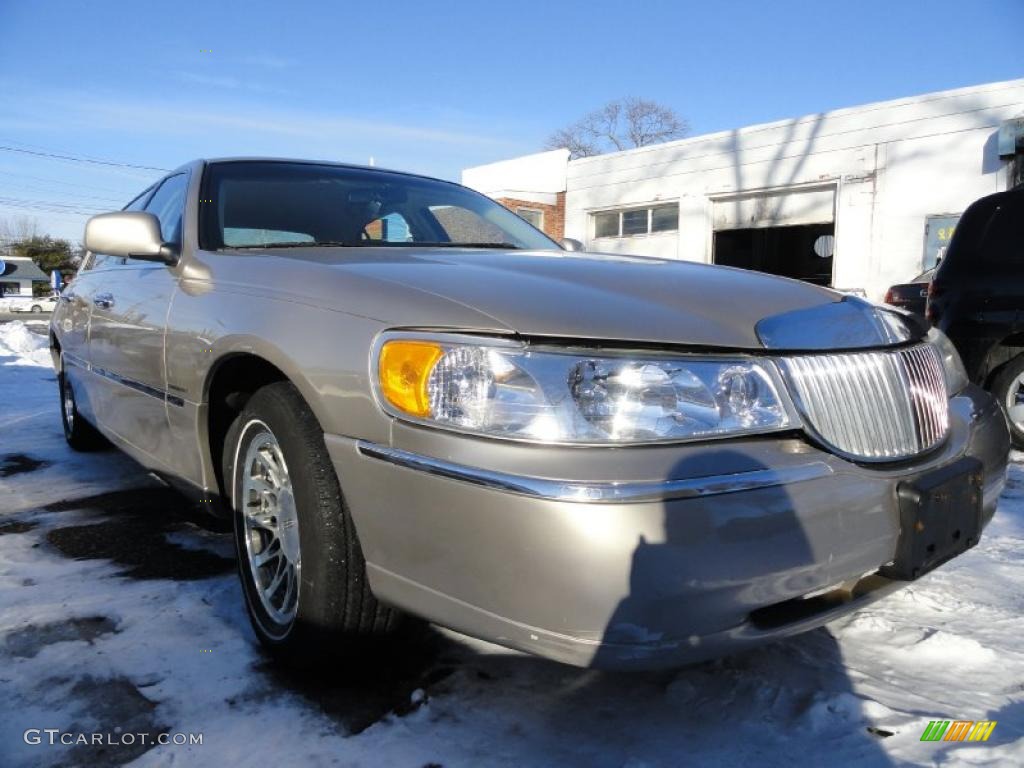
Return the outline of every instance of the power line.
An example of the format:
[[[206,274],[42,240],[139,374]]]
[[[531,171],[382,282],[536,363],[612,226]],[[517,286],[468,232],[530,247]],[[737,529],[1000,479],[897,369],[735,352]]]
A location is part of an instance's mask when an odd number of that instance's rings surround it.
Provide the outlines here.
[[[84,209],[80,205],[50,201],[6,197],[0,196],[0,206],[33,210],[47,211],[58,213],[69,213],[90,216],[100,212],[98,209]]]
[[[12,140],[4,137],[0,137],[0,143],[22,149],[27,149],[51,153],[75,156],[90,160],[100,160],[114,162],[121,162],[119,161],[113,161],[108,157],[100,157],[64,147],[42,146],[22,141]]]
[[[131,191],[127,192],[120,190],[107,187],[102,187],[91,184],[85,184],[50,178],[8,171],[0,171],[0,175],[6,176],[10,176],[65,186],[77,187],[96,191],[107,192],[126,197],[132,193]]]
[[[41,211],[38,209],[25,209],[38,213],[47,213],[46,219],[62,219],[75,222],[81,224],[84,218],[88,218],[87,214],[60,213],[49,211]],[[0,203],[0,209],[4,209],[19,210],[19,208]]]
[[[58,195],[73,198],[70,200],[63,200],[59,202],[69,202],[73,203],[81,201],[87,202],[96,201],[103,203],[116,205],[120,208],[125,204],[123,199],[117,199],[107,196],[89,195],[74,191],[57,190],[29,184],[25,184],[18,182],[11,190],[15,195],[21,192],[40,193]]]
[[[56,159],[107,166],[122,167],[143,170],[167,172],[171,169],[111,161],[92,159],[70,155],[68,155],[24,149],[13,147],[0,145],[0,151],[7,151],[54,159]]]
[[[0,200],[14,201],[19,203],[32,204],[68,208],[80,208],[84,207],[72,202],[55,200],[42,200],[36,199],[18,198],[5,195],[0,195]]]
[[[24,245],[33,245],[32,240],[59,240],[64,238],[57,238],[47,234],[38,234],[33,236],[29,236],[25,238],[0,238],[0,247],[6,247]]]

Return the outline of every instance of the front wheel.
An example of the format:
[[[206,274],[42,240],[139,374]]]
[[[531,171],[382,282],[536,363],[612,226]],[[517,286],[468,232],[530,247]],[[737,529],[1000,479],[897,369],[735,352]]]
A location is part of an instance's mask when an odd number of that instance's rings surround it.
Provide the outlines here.
[[[33,305],[31,308],[31,313],[36,314],[38,314],[42,312],[42,307],[38,305]]]
[[[265,386],[251,397],[228,431],[223,458],[223,478],[233,512],[239,574],[251,623],[261,643],[280,660],[292,666],[307,667],[337,660],[355,643],[390,634],[397,628],[399,613],[376,601],[368,586],[364,557],[335,470],[329,459],[319,423],[292,384],[283,381]]]
[[[991,390],[1002,406],[1006,415],[1013,445],[1016,449],[1024,449],[1024,355],[1012,360],[1004,366],[992,380]]]

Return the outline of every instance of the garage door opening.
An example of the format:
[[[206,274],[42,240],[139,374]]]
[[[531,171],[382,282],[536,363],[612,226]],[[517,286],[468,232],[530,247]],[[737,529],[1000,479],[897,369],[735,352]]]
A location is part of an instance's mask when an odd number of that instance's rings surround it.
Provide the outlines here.
[[[820,224],[725,230],[714,232],[714,260],[716,264],[760,271],[801,280],[831,288],[833,271],[834,223]]]
[[[816,187],[797,187],[760,192],[746,192],[713,200],[713,261],[718,264],[755,270],[802,280],[824,286],[832,285],[835,223],[835,186],[830,184]]]

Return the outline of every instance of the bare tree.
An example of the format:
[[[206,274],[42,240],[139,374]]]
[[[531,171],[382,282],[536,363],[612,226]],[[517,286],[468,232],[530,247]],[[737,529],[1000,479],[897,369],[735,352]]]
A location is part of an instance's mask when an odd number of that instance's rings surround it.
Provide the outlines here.
[[[558,149],[565,148],[569,150],[572,159],[600,154],[597,144],[592,140],[584,136],[578,125],[573,125],[556,131],[546,140],[545,149]]]
[[[544,144],[547,149],[568,148],[572,158],[585,157],[673,140],[684,137],[688,130],[688,123],[671,109],[652,101],[635,97],[628,97],[609,102],[603,107],[591,112],[572,124],[553,133]]]
[[[0,241],[6,242],[21,241],[28,240],[38,236],[38,221],[33,217],[25,215],[20,215],[7,218],[0,217]]]

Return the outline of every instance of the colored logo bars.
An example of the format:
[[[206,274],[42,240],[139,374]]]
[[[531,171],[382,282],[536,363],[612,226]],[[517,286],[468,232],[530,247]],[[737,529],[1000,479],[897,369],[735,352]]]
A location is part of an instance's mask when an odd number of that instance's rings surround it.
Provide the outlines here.
[[[987,741],[995,728],[997,721],[945,721],[937,720],[929,722],[920,739],[922,741]]]

